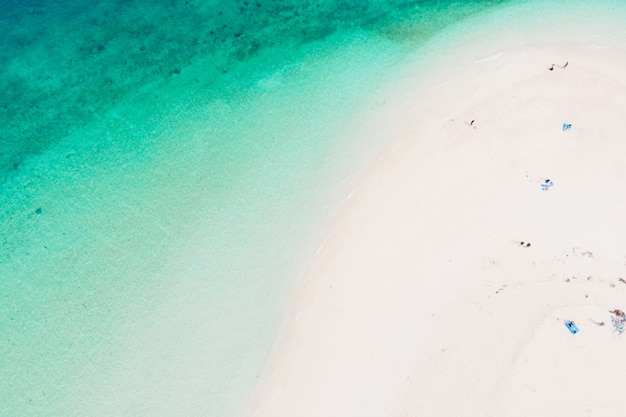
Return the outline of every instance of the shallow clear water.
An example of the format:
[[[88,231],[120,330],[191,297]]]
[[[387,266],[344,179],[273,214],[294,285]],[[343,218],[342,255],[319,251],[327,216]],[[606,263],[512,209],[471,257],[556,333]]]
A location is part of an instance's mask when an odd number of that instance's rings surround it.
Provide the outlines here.
[[[416,39],[420,41],[442,26],[472,11],[476,6],[460,6],[447,2],[394,0],[385,2],[336,1],[194,1],[109,1],[96,3],[79,0],[58,2],[10,0],[0,3],[0,25],[3,35],[0,39],[0,88],[4,93],[0,99],[3,111],[0,115],[0,173],[18,164],[30,155],[42,152],[76,128],[98,120],[109,108],[129,99],[138,90],[157,91],[165,84],[187,75],[189,64],[201,65],[202,70],[194,78],[204,94],[222,82],[225,74],[269,47],[281,49],[277,60],[289,61],[302,45],[323,39],[334,33],[360,28],[372,34],[399,40]],[[247,80],[241,79],[236,82],[245,85]]]
[[[464,2],[442,1],[182,1],[178,2],[130,1],[88,2],[79,0],[56,3],[41,1],[7,1],[0,3],[0,181],[0,402],[3,416],[233,416],[260,373],[289,291],[317,237],[317,225],[328,212],[333,193],[351,174],[361,148],[376,145],[345,133],[346,121],[362,110],[363,102],[386,83],[399,64],[447,26],[503,6],[503,1]]]

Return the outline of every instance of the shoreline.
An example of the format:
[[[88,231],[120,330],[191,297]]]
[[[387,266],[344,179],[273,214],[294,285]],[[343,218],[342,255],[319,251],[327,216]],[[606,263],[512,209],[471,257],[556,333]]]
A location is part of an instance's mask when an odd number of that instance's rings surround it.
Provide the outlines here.
[[[626,144],[620,142],[620,111],[626,87],[618,78],[626,69],[623,44],[598,44],[598,39],[561,39],[509,47],[506,43],[488,53],[467,51],[445,58],[452,64],[437,71],[427,80],[409,80],[388,94],[394,101],[385,103],[380,129],[393,133],[389,146],[350,187],[331,220],[327,235],[296,288],[264,375],[243,415],[269,416],[370,415],[550,415],[554,414],[584,415],[589,406],[602,401],[603,416],[619,415],[616,385],[626,365],[611,363],[623,342],[608,329],[595,326],[591,320],[610,322],[609,310],[619,308],[626,286],[617,279],[624,270],[621,210],[626,203],[616,192],[626,174]],[[578,322],[581,332],[572,336],[563,324],[566,319]],[[569,63],[566,69],[548,69],[551,64]],[[555,185],[545,192],[540,186],[548,179]],[[583,371],[574,373],[570,362]],[[563,122],[573,127],[563,132]]]

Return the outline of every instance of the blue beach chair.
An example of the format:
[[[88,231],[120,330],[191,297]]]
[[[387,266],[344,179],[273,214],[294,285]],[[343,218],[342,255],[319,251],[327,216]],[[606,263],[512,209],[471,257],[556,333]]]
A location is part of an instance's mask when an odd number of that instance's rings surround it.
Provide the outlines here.
[[[572,125],[568,123],[564,123],[563,126],[563,131],[565,132],[570,130]]]
[[[575,325],[575,323],[571,321],[567,321],[566,323],[565,321],[565,325],[571,333],[575,335],[575,334],[579,332],[579,328]]]

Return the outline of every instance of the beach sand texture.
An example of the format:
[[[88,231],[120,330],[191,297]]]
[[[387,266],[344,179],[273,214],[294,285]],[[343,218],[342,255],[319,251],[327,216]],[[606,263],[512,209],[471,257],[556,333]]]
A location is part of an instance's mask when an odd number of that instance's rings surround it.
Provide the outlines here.
[[[543,17],[522,30],[511,20],[512,32],[476,43],[471,36],[463,43],[474,47],[453,48],[436,62],[428,79],[409,80],[388,94],[375,122],[366,123],[394,137],[390,145],[347,190],[328,227],[328,231],[295,292],[271,358],[245,415],[266,416],[616,416],[625,415],[620,383],[626,370],[623,354],[625,336],[614,333],[609,310],[626,307],[626,226],[624,184],[626,177],[626,146],[622,124],[626,98],[626,58],[623,32],[616,32],[613,25],[564,23],[545,29],[552,16]],[[581,331],[571,335],[564,322],[575,321]],[[554,185],[545,190],[541,187],[548,179]]]

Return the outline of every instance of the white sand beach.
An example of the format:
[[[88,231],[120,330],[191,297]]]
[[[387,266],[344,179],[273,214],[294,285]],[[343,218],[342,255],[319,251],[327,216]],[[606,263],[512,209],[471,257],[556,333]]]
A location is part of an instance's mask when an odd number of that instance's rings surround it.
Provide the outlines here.
[[[626,308],[626,166],[626,145],[622,123],[626,106],[626,41],[609,36],[582,36],[514,43],[492,38],[481,47],[448,53],[427,79],[411,80],[386,93],[386,103],[366,125],[390,137],[389,145],[348,188],[329,222],[327,233],[297,286],[267,367],[243,415],[276,417],[385,416],[570,416],[616,417],[625,415],[621,381],[626,372],[626,335],[615,334],[609,310]],[[564,322],[574,321],[580,332],[571,334]],[[547,179],[554,185],[543,191]]]

